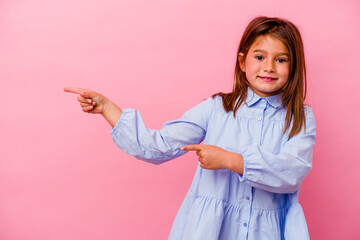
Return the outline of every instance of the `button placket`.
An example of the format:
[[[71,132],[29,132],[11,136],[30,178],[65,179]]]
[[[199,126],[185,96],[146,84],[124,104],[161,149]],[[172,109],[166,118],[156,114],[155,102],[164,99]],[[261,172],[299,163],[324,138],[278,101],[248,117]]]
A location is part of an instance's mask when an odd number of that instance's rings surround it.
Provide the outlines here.
[[[260,128],[259,135],[257,137],[257,141],[258,145],[262,144],[262,140],[261,142],[263,131],[265,114],[266,108],[267,110],[268,102],[264,99],[261,100],[262,109],[261,116],[258,116],[257,120],[260,122]]]
[[[246,200],[244,203],[244,209],[243,207],[244,214],[242,219],[241,220],[242,229],[241,231],[244,236],[246,236],[249,229],[248,228],[248,224],[249,226],[251,212],[252,204],[251,198],[253,189],[251,186],[246,186],[246,187],[244,190],[244,195]]]

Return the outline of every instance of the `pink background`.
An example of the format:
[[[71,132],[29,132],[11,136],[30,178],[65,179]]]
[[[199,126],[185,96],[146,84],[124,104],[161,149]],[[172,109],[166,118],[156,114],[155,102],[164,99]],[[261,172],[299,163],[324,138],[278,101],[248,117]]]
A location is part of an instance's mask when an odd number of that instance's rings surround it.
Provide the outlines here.
[[[62,92],[65,86],[75,86],[93,89],[103,93],[122,107],[139,109],[149,127],[160,128],[164,122],[180,117],[182,113],[214,93],[231,89],[237,46],[244,28],[253,17],[263,15],[284,17],[294,22],[302,32],[306,53],[308,72],[308,102],[315,111],[318,126],[313,169],[303,184],[300,199],[304,209],[312,239],[360,239],[360,175],[359,124],[360,14],[359,0],[319,1],[260,0],[246,1],[184,0],[180,1],[158,0],[51,0],[1,0],[0,5],[0,75],[1,83],[0,106],[0,240],[73,240],[166,239],[177,211],[190,185],[197,163],[193,153],[159,166],[147,164],[125,154],[113,144],[110,133],[111,128],[101,117],[82,113],[76,101],[76,96]]]

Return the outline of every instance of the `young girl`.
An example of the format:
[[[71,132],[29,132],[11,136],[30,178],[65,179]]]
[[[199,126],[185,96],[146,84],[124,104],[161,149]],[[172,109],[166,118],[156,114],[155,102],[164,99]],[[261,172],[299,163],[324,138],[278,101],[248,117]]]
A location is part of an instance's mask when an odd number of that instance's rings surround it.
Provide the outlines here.
[[[277,18],[257,17],[251,21],[244,33],[239,46],[235,72],[234,89],[229,93],[218,93],[187,112],[178,120],[167,122],[161,130],[152,130],[145,126],[138,111],[131,109],[122,110],[101,94],[88,90],[76,88],[66,88],[65,91],[79,94],[78,100],[84,112],[102,114],[113,128],[111,133],[116,144],[125,152],[150,163],[159,164],[182,155],[187,151],[196,151],[199,163],[193,182],[173,224],[169,239],[200,240],[232,239],[271,240],[300,240],[309,239],[305,218],[298,199],[300,185],[312,167],[312,152],[315,141],[315,119],[311,108],[304,105],[306,91],[305,66],[303,46],[300,34],[296,26],[286,20]]]

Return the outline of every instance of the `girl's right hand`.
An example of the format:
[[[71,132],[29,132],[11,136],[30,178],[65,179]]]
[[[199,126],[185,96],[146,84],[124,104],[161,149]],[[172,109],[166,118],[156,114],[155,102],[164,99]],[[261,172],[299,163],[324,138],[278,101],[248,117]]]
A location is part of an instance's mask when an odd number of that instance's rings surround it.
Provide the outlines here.
[[[98,93],[91,90],[84,89],[80,88],[68,87],[63,90],[66,92],[72,93],[79,94],[78,99],[77,99],[81,107],[84,112],[98,114],[102,114],[112,127],[114,127],[122,114],[122,110],[112,102],[104,96]]]
[[[64,91],[72,93],[79,94],[78,98],[77,99],[80,104],[81,107],[84,112],[102,114],[104,111],[105,106],[109,101],[107,98],[100,94],[91,90],[69,87],[70,88],[65,88]]]

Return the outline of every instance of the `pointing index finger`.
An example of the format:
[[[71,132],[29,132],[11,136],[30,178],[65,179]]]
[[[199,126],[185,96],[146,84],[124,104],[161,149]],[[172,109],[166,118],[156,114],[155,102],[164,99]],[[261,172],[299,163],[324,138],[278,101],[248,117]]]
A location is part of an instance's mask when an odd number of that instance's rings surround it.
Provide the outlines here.
[[[78,94],[81,94],[86,90],[84,89],[72,87],[67,87],[63,89],[65,90],[64,91],[66,92]]]
[[[199,145],[188,145],[181,147],[181,150],[184,151],[197,151],[201,150],[201,146]]]

